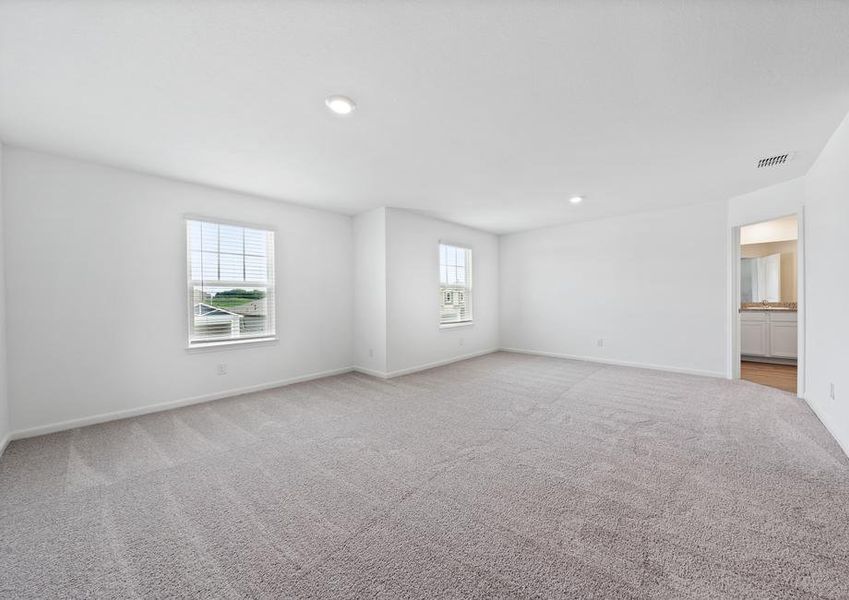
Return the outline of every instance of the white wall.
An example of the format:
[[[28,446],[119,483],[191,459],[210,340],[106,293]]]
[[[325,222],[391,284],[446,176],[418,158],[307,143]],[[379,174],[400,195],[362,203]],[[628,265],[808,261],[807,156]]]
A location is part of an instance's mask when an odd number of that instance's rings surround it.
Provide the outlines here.
[[[805,214],[806,338],[805,347],[807,351],[805,397],[844,449],[849,455],[849,342],[849,220],[849,115],[831,138],[805,178]],[[830,398],[830,383],[835,385],[835,399]]]
[[[565,225],[503,236],[501,240],[501,347],[511,349],[722,376],[726,375],[726,284],[727,244],[725,203],[712,203]]]
[[[400,209],[387,209],[387,278],[388,370],[391,375],[468,356],[492,351],[498,348],[498,301],[499,256],[498,239],[495,235]],[[473,254],[473,324],[454,328],[439,328],[439,283],[438,248],[440,241],[471,247]]]
[[[365,372],[384,376],[387,370],[387,324],[386,237],[386,208],[380,208],[355,216],[353,222],[354,252],[354,340],[353,357],[355,368]]]
[[[805,192],[805,177],[800,177],[771,186],[759,189],[752,192],[731,198],[728,204],[728,225],[732,227],[752,224],[796,214],[804,204]]]
[[[6,342],[5,272],[3,224],[3,199],[4,195],[3,160],[4,147],[0,143],[0,453],[1,455],[8,441],[8,437],[11,432],[10,417],[7,388]]]
[[[244,389],[350,367],[352,342],[352,225],[349,217],[7,147],[3,155],[5,220],[6,278],[8,289],[8,369],[12,427],[19,431],[121,411],[142,411],[160,403]],[[186,351],[186,289],[185,230],[182,216],[187,213],[267,225],[277,229],[278,343],[209,351]],[[218,363],[227,363],[227,375],[215,374]]]

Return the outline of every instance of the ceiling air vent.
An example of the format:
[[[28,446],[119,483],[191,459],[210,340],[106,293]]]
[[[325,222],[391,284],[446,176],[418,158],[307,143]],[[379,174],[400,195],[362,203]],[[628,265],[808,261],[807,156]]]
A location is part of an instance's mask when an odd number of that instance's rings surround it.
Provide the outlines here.
[[[792,153],[781,154],[760,159],[757,164],[757,168],[764,168],[780,166],[788,163],[792,158]]]

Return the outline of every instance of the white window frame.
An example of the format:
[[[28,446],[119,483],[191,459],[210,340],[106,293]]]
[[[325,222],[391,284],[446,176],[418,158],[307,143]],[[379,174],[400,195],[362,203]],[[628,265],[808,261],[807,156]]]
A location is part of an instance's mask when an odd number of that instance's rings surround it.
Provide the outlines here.
[[[440,268],[442,265],[441,259],[440,246],[451,246],[462,250],[467,251],[467,263],[465,267],[467,274],[467,285],[463,288],[467,297],[469,317],[468,319],[460,321],[443,322],[441,315],[438,311],[437,317],[440,329],[450,329],[460,327],[465,327],[474,325],[474,295],[473,291],[474,283],[474,251],[471,246],[450,241],[440,240],[437,245],[437,284],[439,287],[439,292],[440,304],[438,309],[441,313],[441,308],[444,292],[442,289],[443,284],[441,278]]]
[[[183,228],[185,237],[186,261],[186,269],[185,280],[187,282],[186,295],[187,314],[186,329],[187,350],[223,348],[277,342],[277,304],[276,245],[277,230],[270,226],[192,214],[183,215]],[[260,230],[271,234],[266,266],[267,270],[267,281],[239,281],[215,280],[212,286],[206,280],[192,280],[192,251],[189,234],[189,221],[195,221]],[[210,287],[264,287],[270,291],[266,298],[270,296],[272,300],[267,317],[270,323],[269,330],[262,335],[248,336],[228,339],[192,340],[194,316],[194,288],[205,284]]]

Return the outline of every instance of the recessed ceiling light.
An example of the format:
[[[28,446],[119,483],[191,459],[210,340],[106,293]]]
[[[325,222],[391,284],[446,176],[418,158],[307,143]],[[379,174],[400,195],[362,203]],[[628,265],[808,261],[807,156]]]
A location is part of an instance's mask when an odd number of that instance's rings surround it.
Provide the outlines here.
[[[578,204],[582,202],[584,198],[581,196],[574,196],[570,198],[570,202],[573,204]]]
[[[353,112],[356,108],[355,102],[351,99],[342,95],[331,95],[326,98],[325,103],[328,108],[334,113],[340,115],[347,115]]]

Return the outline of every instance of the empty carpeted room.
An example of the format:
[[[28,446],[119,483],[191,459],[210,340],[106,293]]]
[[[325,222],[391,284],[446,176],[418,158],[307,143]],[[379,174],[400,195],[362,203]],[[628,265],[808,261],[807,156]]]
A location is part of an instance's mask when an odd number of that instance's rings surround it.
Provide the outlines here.
[[[0,0],[0,599],[297,598],[848,599],[849,582],[849,1],[843,0],[511,0],[277,0]]]

